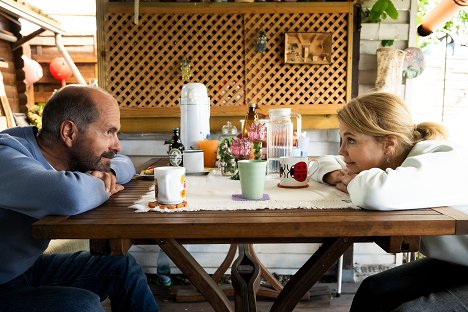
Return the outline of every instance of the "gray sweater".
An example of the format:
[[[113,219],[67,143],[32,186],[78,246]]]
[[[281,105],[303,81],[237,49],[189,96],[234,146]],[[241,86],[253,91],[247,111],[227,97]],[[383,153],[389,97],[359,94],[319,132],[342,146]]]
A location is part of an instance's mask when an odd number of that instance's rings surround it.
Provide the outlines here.
[[[39,219],[48,215],[75,215],[93,209],[106,201],[109,197],[105,189],[103,181],[86,173],[67,171],[56,171],[46,160],[41,153],[36,141],[37,128],[33,127],[16,127],[0,132],[0,279],[0,284],[7,282],[28,270],[47,247],[49,241],[33,240],[31,233],[31,225]],[[118,184],[127,183],[136,172],[130,158],[118,154],[111,162],[111,167],[116,174]]]

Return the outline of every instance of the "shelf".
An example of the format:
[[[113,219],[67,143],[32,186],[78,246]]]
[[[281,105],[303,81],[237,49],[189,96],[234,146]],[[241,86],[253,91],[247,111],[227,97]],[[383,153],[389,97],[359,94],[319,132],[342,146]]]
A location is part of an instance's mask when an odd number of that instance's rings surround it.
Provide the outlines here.
[[[244,14],[273,13],[336,13],[349,12],[354,3],[352,2],[248,2],[158,2],[145,2],[140,4],[139,10],[140,14],[170,13],[179,14],[213,13],[220,14],[239,13]],[[107,12],[111,13],[128,12],[133,10],[134,3],[119,3],[113,2],[107,4]]]

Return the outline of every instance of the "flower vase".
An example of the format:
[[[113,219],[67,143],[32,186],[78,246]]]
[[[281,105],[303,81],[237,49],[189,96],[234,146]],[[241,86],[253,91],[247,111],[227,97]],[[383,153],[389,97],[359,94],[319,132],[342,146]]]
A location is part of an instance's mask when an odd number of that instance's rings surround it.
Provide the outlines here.
[[[262,152],[262,142],[260,141],[255,141],[257,142],[253,142],[254,155],[254,159],[257,160],[261,160]]]
[[[233,157],[231,158],[225,158],[220,162],[220,166],[221,174],[224,176],[233,176],[237,171],[237,160]]]
[[[221,173],[224,176],[231,176],[235,173],[237,169],[237,165],[234,156],[230,150],[230,139],[226,138],[220,140],[217,153],[217,158],[219,161],[219,165]]]
[[[240,180],[240,177],[238,167],[238,162],[239,158],[236,157],[235,160],[235,172],[231,177],[232,180]]]

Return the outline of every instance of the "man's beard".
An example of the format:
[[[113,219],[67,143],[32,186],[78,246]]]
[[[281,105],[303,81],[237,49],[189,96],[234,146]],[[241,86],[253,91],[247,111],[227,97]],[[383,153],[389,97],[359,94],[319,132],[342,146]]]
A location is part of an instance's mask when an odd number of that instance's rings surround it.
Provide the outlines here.
[[[111,159],[115,156],[115,152],[105,152],[98,156],[95,155],[86,148],[86,144],[83,144],[81,140],[78,140],[76,144],[70,149],[69,154],[69,170],[72,171],[86,172],[89,171],[95,171],[110,172],[110,162],[101,162],[102,158],[106,158]]]

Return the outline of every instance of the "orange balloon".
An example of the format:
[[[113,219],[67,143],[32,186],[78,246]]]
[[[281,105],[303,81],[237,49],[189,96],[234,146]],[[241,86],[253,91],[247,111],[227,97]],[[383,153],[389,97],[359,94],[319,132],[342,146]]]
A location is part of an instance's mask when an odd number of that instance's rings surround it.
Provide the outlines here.
[[[54,78],[60,81],[61,81],[62,85],[65,85],[65,81],[71,77],[72,76],[72,72],[70,68],[63,57],[55,57],[51,62],[49,68],[51,73]]]

